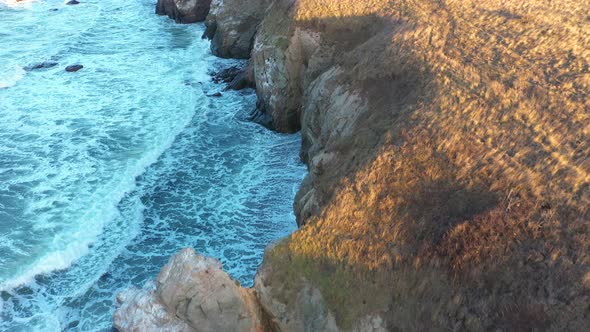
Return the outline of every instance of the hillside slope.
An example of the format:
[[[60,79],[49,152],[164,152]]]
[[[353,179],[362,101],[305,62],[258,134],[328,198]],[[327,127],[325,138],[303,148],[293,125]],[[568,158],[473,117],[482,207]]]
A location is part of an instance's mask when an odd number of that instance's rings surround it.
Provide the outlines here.
[[[409,330],[484,329],[525,330],[529,328],[560,330],[584,330],[590,326],[590,65],[590,1],[404,1],[303,0],[275,2],[260,27],[252,53],[258,91],[277,128],[288,131],[301,127],[304,140],[302,155],[311,170],[296,198],[295,207],[301,229],[267,253],[258,286],[296,312],[297,293],[307,285],[318,288],[340,327],[351,328],[369,314],[379,314],[389,329]]]

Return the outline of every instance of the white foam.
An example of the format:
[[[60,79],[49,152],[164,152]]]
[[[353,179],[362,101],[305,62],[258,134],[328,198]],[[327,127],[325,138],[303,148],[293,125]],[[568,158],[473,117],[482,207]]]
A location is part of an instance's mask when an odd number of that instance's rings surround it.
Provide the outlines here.
[[[20,221],[27,224],[29,234],[48,238],[36,238],[15,250],[4,248],[15,256],[0,272],[0,289],[5,290],[29,283],[38,275],[68,268],[83,256],[91,254],[88,247],[98,240],[119,215],[118,204],[136,185],[136,179],[170,147],[175,138],[192,119],[199,99],[205,96],[183,83],[187,68],[193,72],[188,78],[195,81],[203,78],[202,64],[193,60],[202,52],[197,30],[179,26],[180,33],[188,34],[195,43],[186,49],[171,50],[171,55],[159,49],[146,51],[145,34],[128,34],[129,29],[118,25],[142,26],[156,33],[159,29],[157,17],[147,25],[144,18],[134,13],[137,4],[132,3],[129,11],[121,10],[116,17],[95,6],[81,14],[76,23],[87,21],[83,29],[72,29],[87,35],[69,36],[64,42],[58,38],[54,44],[65,43],[77,53],[71,59],[65,52],[59,62],[68,63],[83,59],[86,69],[74,75],[58,71],[35,71],[19,90],[6,89],[2,96],[0,132],[0,156],[5,160],[17,160],[19,164],[10,166],[7,170],[23,169],[19,176],[4,177],[0,183],[0,191],[24,186],[29,194],[23,198],[25,217]],[[55,15],[64,15],[63,20],[54,16],[52,29],[63,31],[62,25],[71,26],[70,13],[65,11]],[[43,49],[56,47],[47,44],[44,32],[42,39],[33,36],[31,44]],[[32,47],[18,56],[23,59],[37,57],[39,51]],[[12,72],[9,86],[25,71],[18,66],[19,72]],[[111,38],[112,29],[124,34],[119,38]],[[22,45],[14,44],[14,50],[21,49],[27,42],[19,41]],[[117,48],[122,37],[126,42],[125,48]],[[43,9],[39,15],[53,15]],[[136,66],[130,70],[130,57]],[[28,23],[17,29],[22,33]],[[111,49],[123,54],[114,56]],[[11,22],[20,22],[15,15]],[[148,57],[136,56],[140,52]],[[175,66],[183,66],[180,72]],[[24,236],[14,233],[15,238]]]
[[[10,8],[25,9],[30,9],[32,4],[33,3],[37,1],[35,0],[0,0],[0,4],[6,6]]]
[[[23,68],[17,65],[12,65],[5,68],[0,68],[0,89],[4,88],[8,88],[13,86],[25,76],[26,72]]]

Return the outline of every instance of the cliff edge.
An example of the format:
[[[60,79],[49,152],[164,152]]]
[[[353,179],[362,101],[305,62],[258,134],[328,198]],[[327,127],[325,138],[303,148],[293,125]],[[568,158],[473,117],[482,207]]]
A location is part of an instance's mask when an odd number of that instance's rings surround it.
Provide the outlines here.
[[[243,10],[231,14],[231,26],[248,25],[248,34],[222,33],[211,41],[215,50],[238,45],[240,57],[248,49],[259,101],[258,112],[268,115],[275,131],[290,132],[301,130],[303,138],[301,156],[310,168],[294,204],[300,230],[268,250],[255,282],[256,296],[273,329],[289,331],[354,330],[442,331],[446,330],[547,331],[585,331],[590,325],[590,39],[588,12],[590,1],[501,1],[448,0],[402,1],[376,0],[258,0],[249,2],[258,14],[242,16]],[[213,0],[212,6],[229,10],[231,1]],[[216,19],[216,31],[221,31],[222,21]]]

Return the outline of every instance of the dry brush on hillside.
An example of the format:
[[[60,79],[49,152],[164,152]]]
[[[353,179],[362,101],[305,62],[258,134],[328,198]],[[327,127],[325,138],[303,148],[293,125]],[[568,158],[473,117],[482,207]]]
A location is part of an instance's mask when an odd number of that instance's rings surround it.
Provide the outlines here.
[[[501,329],[506,330],[583,330],[590,326],[590,21],[590,1],[412,0],[399,1],[301,0],[281,9],[291,17],[283,48],[293,53],[295,36],[302,31],[321,36],[318,48],[310,56],[301,51],[304,63],[298,86],[292,89],[301,95],[301,124],[304,140],[303,157],[311,167],[297,199],[296,208],[302,228],[265,255],[266,281],[287,305],[303,280],[319,288],[341,327],[349,326],[366,314],[379,312],[395,330]],[[261,30],[273,25],[285,23],[267,18]]]

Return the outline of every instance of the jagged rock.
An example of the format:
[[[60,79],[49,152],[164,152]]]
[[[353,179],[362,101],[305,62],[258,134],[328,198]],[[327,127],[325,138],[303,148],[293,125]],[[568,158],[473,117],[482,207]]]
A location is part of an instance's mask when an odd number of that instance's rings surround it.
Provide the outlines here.
[[[227,88],[233,90],[241,90],[247,88],[255,88],[255,83],[254,79],[253,66],[249,64],[245,69],[236,75],[233,80],[229,83]]]
[[[298,332],[311,331],[335,332],[340,331],[332,314],[328,309],[319,290],[306,282],[302,282],[301,287],[295,290],[295,293],[290,293],[295,298],[290,300],[288,306],[275,294],[283,292],[283,284],[279,283],[272,285],[269,271],[273,267],[263,264],[256,275],[255,282],[255,287],[260,304],[271,323],[274,328],[280,331]]]
[[[218,83],[229,83],[235,79],[240,73],[244,71],[244,69],[238,66],[230,66],[232,67],[225,68],[213,74],[212,77],[213,82]]]
[[[71,65],[66,67],[65,70],[68,72],[76,72],[83,68],[83,65],[76,64],[78,65]]]
[[[221,263],[214,259],[198,255],[191,249],[184,249],[173,256],[157,277],[156,283],[141,290],[129,290],[122,293],[117,297],[117,307],[114,318],[114,327],[120,331],[216,331],[264,331],[262,315],[254,290],[242,288],[221,269]]]
[[[295,20],[290,18],[294,15],[291,0],[276,1],[260,26],[254,44],[252,52],[252,60],[257,93],[266,111],[273,119],[273,127],[280,132],[295,132],[301,128],[301,109],[303,93],[311,82],[310,73],[316,73],[316,67],[324,66],[323,62],[317,59],[325,59],[320,50],[320,35],[301,28],[295,27]]]
[[[168,310],[160,301],[156,293],[156,286],[152,281],[142,289],[133,288],[125,291],[117,295],[116,303],[117,307],[114,317],[114,322],[113,326],[119,331],[142,331],[163,330],[173,332],[185,332],[194,331],[188,324],[177,317]]]
[[[250,87],[254,87],[253,74],[252,66],[249,65],[244,68],[240,66],[234,66],[220,70],[212,75],[212,80],[216,83],[227,83],[226,89],[239,90]]]
[[[156,7],[156,14],[161,15],[166,15],[174,20],[178,23],[192,23],[204,21],[210,9],[211,0],[158,0]]]
[[[212,40],[211,45],[211,49],[213,54],[223,58],[249,58],[252,47],[255,34],[258,26],[264,16],[265,12],[272,0],[254,0],[250,1],[236,0],[213,0],[211,4],[211,9],[206,20],[206,30],[204,36]]]
[[[269,129],[274,130],[272,121],[272,117],[262,109],[257,107],[250,115],[248,119],[250,121],[258,124],[263,126],[264,127]]]

